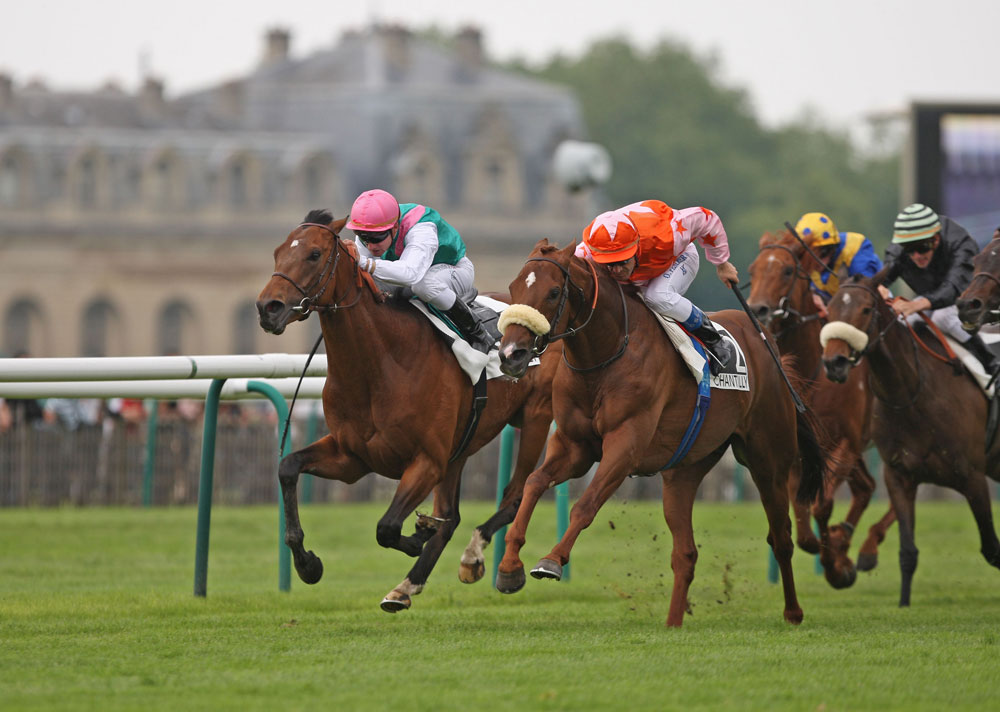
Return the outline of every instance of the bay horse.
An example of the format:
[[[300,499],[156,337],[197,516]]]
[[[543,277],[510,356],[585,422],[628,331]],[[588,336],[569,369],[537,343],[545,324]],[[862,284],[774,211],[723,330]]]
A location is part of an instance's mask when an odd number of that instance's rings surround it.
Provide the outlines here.
[[[1000,443],[986,449],[987,399],[979,386],[968,373],[958,373],[926,329],[919,340],[877,290],[886,277],[886,268],[870,278],[858,278],[841,286],[828,305],[829,322],[822,332],[824,366],[829,379],[844,383],[850,370],[865,359],[870,367],[870,385],[876,400],[872,420],[872,434],[883,461],[885,482],[899,524],[901,584],[900,606],[910,606],[912,580],[919,558],[914,536],[916,490],[920,483],[932,483],[959,491],[968,501],[979,530],[982,554],[989,564],[1000,568],[1000,546],[993,525],[987,476],[996,480],[1000,458]]]
[[[842,385],[828,379],[822,367],[819,333],[826,320],[812,299],[810,270],[822,268],[789,231],[782,231],[776,234],[764,233],[759,242],[760,253],[749,266],[752,283],[748,303],[760,322],[770,328],[781,353],[795,356],[796,369],[808,385],[803,395],[833,445],[826,469],[827,477],[812,510],[820,535],[819,542],[811,530],[807,508],[794,502],[799,546],[810,553],[819,553],[826,580],[835,588],[847,588],[855,582],[858,570],[870,570],[877,565],[878,547],[895,518],[891,508],[871,529],[859,550],[856,568],[848,553],[854,531],[875,490],[875,483],[862,456],[871,441],[870,428],[873,398],[867,383],[868,365],[864,361],[849,373],[846,384]],[[829,526],[836,489],[845,481],[853,496],[843,523]]]
[[[729,310],[712,315],[712,321],[727,328],[743,346],[749,368],[750,391],[714,390],[700,435],[684,458],[667,468],[688,427],[698,393],[698,385],[650,310],[630,287],[625,290],[604,269],[574,255],[573,243],[562,250],[542,239],[509,287],[513,303],[502,321],[501,370],[513,377],[521,377],[531,356],[553,341],[564,340],[563,358],[553,380],[553,407],[557,428],[549,439],[544,462],[527,480],[520,506],[506,537],[506,552],[499,566],[497,588],[512,594],[525,584],[524,568],[519,556],[532,511],[544,491],[571,478],[580,478],[599,459],[595,476],[573,508],[565,536],[531,572],[535,578],[560,579],[576,539],[628,475],[662,473],[664,515],[673,537],[671,565],[675,577],[666,625],[681,627],[698,554],[691,521],[694,498],[701,480],[730,446],[756,482],[768,520],[768,539],[778,563],[783,583],[785,620],[797,625],[804,615],[796,597],[791,561],[794,548],[788,511],[788,476],[801,467],[799,498],[810,502],[822,483],[823,458],[807,415],[798,413],[777,366],[745,314]]]
[[[523,428],[515,470],[495,515],[478,527],[462,557],[459,576],[467,584],[480,579],[485,572],[483,549],[495,532],[514,518],[525,479],[538,462],[551,422],[551,382],[559,354],[548,355],[517,382],[501,378],[488,380],[488,400],[469,447],[451,461],[469,420],[473,393],[471,382],[446,342],[425,316],[409,305],[388,300],[358,268],[354,245],[339,238],[347,217],[334,221],[329,211],[311,211],[274,251],[274,272],[256,301],[261,328],[280,335],[288,324],[318,312],[328,365],[322,400],[328,435],[282,459],[278,468],[286,521],[285,543],[290,547],[299,577],[307,583],[316,583],[322,576],[322,562],[312,551],[305,551],[297,501],[297,483],[301,472],[350,484],[373,472],[400,481],[391,504],[375,528],[378,544],[418,558],[405,579],[384,598],[380,606],[389,613],[410,608],[412,595],[419,593],[459,522],[460,474],[467,458],[494,438],[507,423]],[[419,517],[414,535],[402,536],[402,523],[432,491],[434,495],[433,516]]]
[[[974,259],[974,274],[972,280],[956,301],[959,315],[965,329],[973,333],[985,325],[1000,322],[1000,237],[994,237]]]

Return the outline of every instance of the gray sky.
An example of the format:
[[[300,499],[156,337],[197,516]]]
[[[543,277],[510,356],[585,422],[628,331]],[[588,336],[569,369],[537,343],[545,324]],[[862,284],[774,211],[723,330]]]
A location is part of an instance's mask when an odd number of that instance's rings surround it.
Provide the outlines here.
[[[763,0],[618,0],[614,2],[551,0],[491,2],[444,0],[357,0],[346,2],[307,0],[128,0],[7,0],[0,18],[0,70],[11,74],[18,85],[37,77],[56,88],[92,89],[115,77],[129,91],[137,86],[142,62],[165,81],[171,95],[244,74],[260,58],[264,29],[276,25],[291,29],[294,56],[332,44],[344,29],[361,27],[373,20],[424,26],[433,23],[451,32],[468,23],[482,27],[487,53],[503,60],[517,55],[538,62],[557,52],[578,56],[593,39],[621,33],[645,48],[665,37],[680,39],[702,54],[714,53],[719,59],[723,82],[748,89],[758,115],[770,126],[789,120],[811,105],[831,126],[856,127],[866,114],[902,108],[912,99],[1000,101],[1000,3],[996,0]]]

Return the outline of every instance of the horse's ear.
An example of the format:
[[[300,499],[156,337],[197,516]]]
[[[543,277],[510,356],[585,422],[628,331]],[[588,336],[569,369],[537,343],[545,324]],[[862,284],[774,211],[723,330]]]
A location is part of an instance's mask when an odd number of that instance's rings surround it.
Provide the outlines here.
[[[343,218],[338,220],[334,220],[329,226],[333,233],[339,236],[340,232],[342,231],[348,220],[349,216]]]
[[[573,241],[560,251],[568,258],[572,257],[576,253],[577,243]]]
[[[762,249],[767,246],[774,244],[779,241],[779,237],[771,232],[764,232],[760,238],[759,243],[759,249]]]
[[[881,270],[871,277],[871,285],[876,287],[884,284],[888,276],[891,265],[886,264]]]

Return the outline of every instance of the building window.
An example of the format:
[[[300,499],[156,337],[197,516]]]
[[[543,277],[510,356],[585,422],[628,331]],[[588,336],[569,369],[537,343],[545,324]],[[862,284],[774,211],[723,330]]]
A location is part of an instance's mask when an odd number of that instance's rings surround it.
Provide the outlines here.
[[[257,352],[256,340],[258,329],[257,313],[255,302],[250,299],[238,305],[234,312],[233,319],[233,354],[253,354]]]
[[[175,355],[190,354],[197,350],[195,326],[195,321],[192,309],[185,303],[181,301],[174,301],[167,304],[160,313],[158,325],[158,341],[159,353],[165,355]]]
[[[77,199],[79,207],[86,209],[93,209],[97,207],[98,197],[98,181],[96,160],[93,154],[86,154],[79,161],[77,167]]]
[[[108,301],[102,299],[91,302],[86,308],[83,313],[80,352],[83,357],[97,357],[113,355],[121,355],[121,346],[115,342],[120,333],[117,327],[118,318],[115,309]]]
[[[231,163],[228,168],[228,185],[229,193],[228,200],[230,207],[237,208],[242,208],[247,206],[248,202],[248,183],[247,172],[245,164],[243,160],[238,160]]]
[[[44,355],[42,346],[42,313],[37,303],[29,299],[21,299],[11,304],[6,313],[4,323],[4,354],[10,356],[26,353],[36,356]]]
[[[17,207],[21,199],[22,188],[19,162],[14,155],[6,154],[0,161],[0,206],[7,207]]]

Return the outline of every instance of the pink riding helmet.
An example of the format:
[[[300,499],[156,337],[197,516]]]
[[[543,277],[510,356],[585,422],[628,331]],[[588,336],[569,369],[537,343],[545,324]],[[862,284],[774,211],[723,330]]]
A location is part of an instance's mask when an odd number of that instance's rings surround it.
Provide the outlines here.
[[[400,217],[399,205],[395,198],[389,193],[380,189],[376,189],[363,192],[354,202],[350,214],[350,220],[345,226],[351,230],[367,232],[380,232],[393,228]]]

